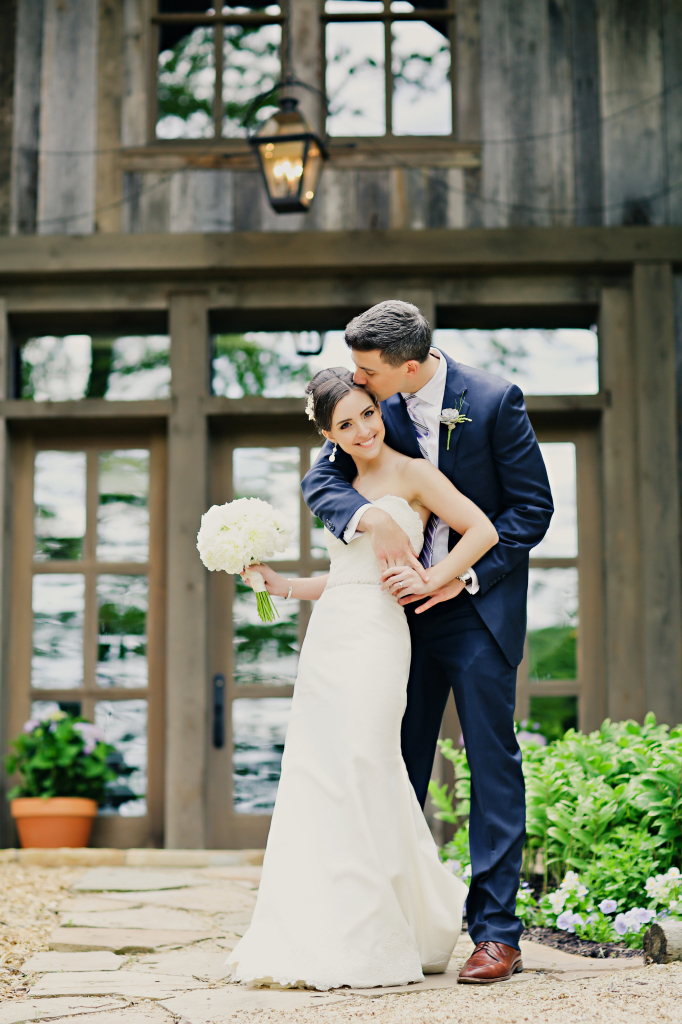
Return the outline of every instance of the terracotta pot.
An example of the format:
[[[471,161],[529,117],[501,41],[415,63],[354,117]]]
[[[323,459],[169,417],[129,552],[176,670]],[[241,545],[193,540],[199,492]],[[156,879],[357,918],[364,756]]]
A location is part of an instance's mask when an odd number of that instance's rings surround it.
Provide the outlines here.
[[[90,799],[73,797],[58,797],[45,799],[39,798],[16,798],[10,802],[11,814],[15,819],[22,848],[41,848],[84,847],[88,845],[94,818],[97,813],[98,806],[96,801]]]

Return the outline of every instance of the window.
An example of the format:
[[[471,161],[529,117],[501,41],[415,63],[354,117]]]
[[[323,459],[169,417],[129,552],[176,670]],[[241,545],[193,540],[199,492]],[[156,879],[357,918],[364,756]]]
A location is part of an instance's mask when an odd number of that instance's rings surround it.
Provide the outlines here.
[[[170,398],[170,338],[166,335],[104,335],[70,334],[61,336],[47,335],[30,337],[17,348],[16,363],[15,396],[36,401],[74,401],[86,398],[104,398],[108,400],[130,400]]]
[[[453,95],[454,81],[451,75],[451,48],[454,42],[455,20],[454,0],[416,0],[412,3],[401,0],[326,0],[322,18],[325,29],[326,89],[330,104],[329,134],[333,136],[435,136],[454,134],[453,111],[455,107]]]
[[[219,13],[205,0],[159,0],[158,12],[153,18],[157,92],[154,136],[159,139],[243,138],[247,134],[242,124],[250,104],[257,95],[271,88],[280,77],[280,48],[284,19],[279,6],[265,3],[248,3],[237,6],[223,6]]]

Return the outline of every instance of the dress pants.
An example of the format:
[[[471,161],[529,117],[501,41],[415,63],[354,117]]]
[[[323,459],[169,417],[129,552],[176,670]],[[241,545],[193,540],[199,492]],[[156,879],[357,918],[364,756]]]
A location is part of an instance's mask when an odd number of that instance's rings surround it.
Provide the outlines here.
[[[514,913],[525,833],[525,793],[520,750],[514,733],[513,716],[515,705],[516,669],[511,667],[488,628],[478,614],[468,594],[464,592],[453,600],[441,603],[421,615],[415,615],[415,604],[406,607],[412,640],[412,657],[406,709],[401,732],[402,751],[410,778],[422,807],[426,800],[440,726],[450,689],[452,689],[461,726],[471,775],[470,844],[472,876],[466,905],[469,933],[475,944],[489,939],[517,948],[523,926]]]

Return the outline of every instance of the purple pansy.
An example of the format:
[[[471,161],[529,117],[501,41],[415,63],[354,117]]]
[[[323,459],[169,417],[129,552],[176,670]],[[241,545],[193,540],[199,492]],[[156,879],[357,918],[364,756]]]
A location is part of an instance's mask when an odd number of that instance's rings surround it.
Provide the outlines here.
[[[609,914],[614,913],[617,909],[617,901],[610,899],[605,899],[598,905],[600,911],[604,914]]]

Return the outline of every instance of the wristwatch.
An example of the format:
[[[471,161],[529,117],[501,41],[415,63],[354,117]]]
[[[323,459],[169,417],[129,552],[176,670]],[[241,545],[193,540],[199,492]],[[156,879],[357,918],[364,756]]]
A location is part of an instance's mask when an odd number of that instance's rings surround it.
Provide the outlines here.
[[[473,581],[473,579],[470,572],[468,571],[456,577],[464,583],[465,587],[470,585]]]

